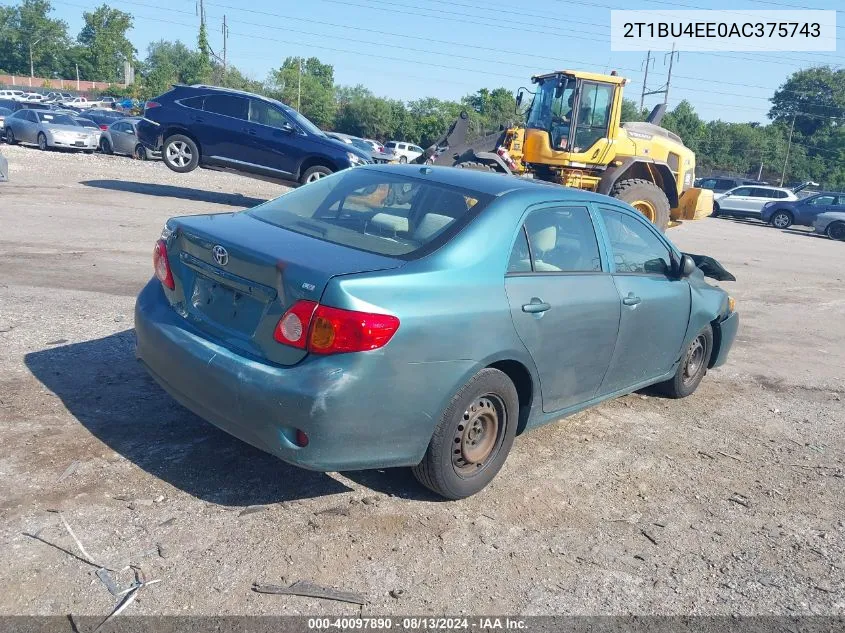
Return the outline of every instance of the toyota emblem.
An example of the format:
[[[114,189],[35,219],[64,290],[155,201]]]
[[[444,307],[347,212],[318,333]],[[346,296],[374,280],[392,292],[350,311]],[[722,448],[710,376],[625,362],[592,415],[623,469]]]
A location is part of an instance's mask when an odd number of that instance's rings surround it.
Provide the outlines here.
[[[219,245],[215,245],[212,250],[212,254],[215,260],[218,265],[223,266],[227,265],[229,259],[229,255],[227,251],[223,246]]]

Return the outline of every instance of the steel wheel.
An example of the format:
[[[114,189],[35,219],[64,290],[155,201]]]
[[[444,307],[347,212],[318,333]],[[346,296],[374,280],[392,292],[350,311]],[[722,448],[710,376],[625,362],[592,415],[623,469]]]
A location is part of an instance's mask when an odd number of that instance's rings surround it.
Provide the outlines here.
[[[636,200],[630,204],[632,206],[651,222],[654,223],[656,216],[656,210],[654,206],[651,202],[644,200]]]
[[[456,428],[452,461],[453,467],[458,475],[464,477],[471,477],[487,465],[496,448],[501,442],[506,421],[504,404],[497,395],[487,394],[474,400],[465,411],[461,421]]]
[[[178,167],[186,167],[192,160],[193,156],[192,151],[189,145],[182,141],[174,141],[167,146],[166,151],[166,155],[168,162]]]
[[[698,376],[704,364],[707,346],[707,342],[703,334],[699,334],[688,349],[685,361],[683,376],[683,384],[688,385],[694,381]]]
[[[771,220],[771,224],[775,227],[781,229],[785,229],[791,226],[792,222],[792,219],[789,213],[781,211],[779,211],[772,216]]]
[[[827,235],[832,239],[840,241],[845,241],[845,223],[841,222],[836,222],[829,225],[827,229]]]

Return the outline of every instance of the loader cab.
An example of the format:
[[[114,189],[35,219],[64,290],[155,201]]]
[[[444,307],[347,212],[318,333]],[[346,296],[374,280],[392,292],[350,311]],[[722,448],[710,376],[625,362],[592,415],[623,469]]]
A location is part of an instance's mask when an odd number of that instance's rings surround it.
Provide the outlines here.
[[[608,155],[610,143],[619,125],[623,79],[617,76],[601,75],[589,73],[573,73],[566,71],[531,78],[537,88],[526,117],[526,131],[524,159],[527,163],[568,166],[572,163],[604,164],[613,157]]]

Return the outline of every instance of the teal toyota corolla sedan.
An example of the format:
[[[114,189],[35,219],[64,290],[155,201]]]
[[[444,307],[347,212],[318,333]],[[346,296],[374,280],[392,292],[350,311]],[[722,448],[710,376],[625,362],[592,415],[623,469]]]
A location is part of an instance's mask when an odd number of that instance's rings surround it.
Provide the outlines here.
[[[138,359],[161,386],[187,408],[229,433],[294,465],[325,471],[411,466],[420,482],[446,498],[471,496],[489,483],[503,465],[516,434],[655,383],[670,397],[685,397],[695,390],[708,369],[724,363],[739,326],[731,297],[705,282],[702,270],[631,207],[609,197],[491,173],[411,165],[357,167],[311,183],[257,207],[239,212],[180,217],[168,221],[154,249],[155,276],[138,296],[135,313]]]

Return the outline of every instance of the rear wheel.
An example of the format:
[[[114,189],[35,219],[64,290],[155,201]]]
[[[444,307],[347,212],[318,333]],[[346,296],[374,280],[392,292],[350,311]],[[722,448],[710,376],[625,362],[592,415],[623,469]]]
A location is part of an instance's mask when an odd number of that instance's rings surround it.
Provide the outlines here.
[[[199,165],[199,150],[195,142],[189,137],[179,134],[168,137],[164,143],[162,153],[164,162],[168,168],[178,173],[186,173],[194,170]]]
[[[133,157],[138,160],[142,161],[147,160],[147,154],[146,150],[143,145],[139,143],[135,148]]]
[[[770,223],[773,227],[781,229],[789,228],[793,223],[793,219],[792,214],[787,211],[778,210],[774,213],[770,219]]]
[[[475,375],[452,399],[439,421],[422,462],[413,468],[413,473],[420,483],[440,495],[450,499],[461,499],[479,492],[492,480],[504,464],[515,437],[519,406],[518,395],[512,382],[502,371],[487,368]]]
[[[713,336],[712,327],[708,324],[696,337],[690,344],[673,378],[659,385],[659,389],[667,396],[673,398],[682,398],[692,394],[697,388],[706,373],[713,347]]]
[[[652,182],[642,179],[627,179],[615,183],[611,189],[609,195],[630,204],[658,228],[661,232],[665,232],[670,218],[670,203],[662,189]]]
[[[834,222],[827,226],[826,232],[829,237],[834,240],[841,241],[845,241],[845,222]]]
[[[15,138],[13,130],[7,126],[6,131],[6,142],[11,145],[17,144],[17,140]]]
[[[403,155],[404,156],[400,156],[399,161],[399,163],[404,164],[406,164],[408,161],[407,157]]]
[[[46,137],[44,133],[39,133],[37,137],[37,143],[40,150],[45,151],[48,149],[47,141]]]
[[[107,138],[101,137],[99,145],[100,151],[104,154],[113,154],[113,149],[110,143]]]
[[[718,204],[714,202],[713,209],[713,210],[711,214],[711,217],[718,217],[720,213],[720,208]]]
[[[333,170],[323,165],[315,165],[315,166],[308,168],[302,175],[300,179],[301,184],[305,184],[316,181],[324,177],[332,174]]]

